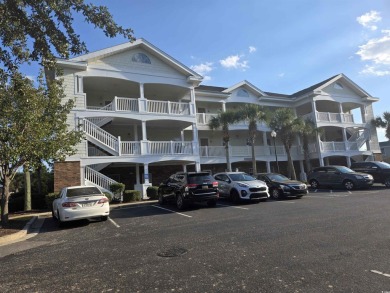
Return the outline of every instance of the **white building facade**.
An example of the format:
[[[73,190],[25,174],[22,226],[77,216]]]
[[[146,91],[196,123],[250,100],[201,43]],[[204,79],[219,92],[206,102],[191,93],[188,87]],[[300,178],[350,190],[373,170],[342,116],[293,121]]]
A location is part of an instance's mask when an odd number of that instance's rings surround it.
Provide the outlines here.
[[[82,129],[86,137],[77,146],[77,153],[64,162],[55,164],[55,191],[66,185],[95,185],[108,190],[110,184],[117,182],[126,183],[126,188],[139,190],[145,195],[147,186],[156,185],[173,172],[209,170],[213,172],[222,171],[226,168],[225,148],[222,143],[222,132],[209,130],[208,121],[222,111],[236,109],[247,103],[258,104],[272,111],[281,107],[288,107],[294,110],[297,116],[310,117],[323,132],[310,145],[310,158],[313,165],[324,165],[336,163],[349,166],[352,161],[377,159],[380,153],[376,129],[370,122],[374,117],[372,105],[378,99],[371,96],[343,74],[338,75],[291,95],[264,92],[246,80],[227,88],[200,85],[203,77],[143,39],[131,43],[127,43],[67,60],[57,61],[63,70],[66,99],[74,99],[75,105],[68,117],[69,127]],[[288,157],[276,135],[275,146],[269,126],[263,123],[258,125],[255,147],[258,173],[274,171],[276,156],[283,172]],[[248,126],[244,121],[230,127],[230,159],[234,169],[251,172],[251,149],[247,144]],[[305,171],[303,162],[304,158],[300,140],[298,136],[291,153],[298,172],[304,180]]]

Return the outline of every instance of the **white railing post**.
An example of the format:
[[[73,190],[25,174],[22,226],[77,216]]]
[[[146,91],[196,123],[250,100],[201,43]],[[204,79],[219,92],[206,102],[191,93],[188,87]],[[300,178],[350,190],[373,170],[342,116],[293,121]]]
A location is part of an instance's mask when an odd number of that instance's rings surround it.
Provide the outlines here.
[[[170,142],[170,154],[174,154],[174,147],[172,139]]]
[[[171,112],[171,102],[169,101],[167,102],[167,106],[168,110],[167,108],[168,114],[171,114],[172,110]]]
[[[118,136],[118,141],[117,139],[118,147],[118,155],[121,156],[122,154],[122,149],[121,145],[122,147],[121,138],[122,137]]]

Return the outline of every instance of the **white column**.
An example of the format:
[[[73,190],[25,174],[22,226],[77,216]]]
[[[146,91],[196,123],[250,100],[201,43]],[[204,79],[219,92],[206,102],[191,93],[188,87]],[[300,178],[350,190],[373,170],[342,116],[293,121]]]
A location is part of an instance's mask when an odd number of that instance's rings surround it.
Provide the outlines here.
[[[222,111],[225,112],[226,112],[226,103],[224,102],[222,102]]]
[[[366,123],[366,106],[364,105],[360,107],[361,111],[361,115],[362,123]]]
[[[195,98],[195,89],[192,85],[192,87],[190,87],[190,115],[196,115],[196,111]]]
[[[345,143],[345,150],[348,150],[348,142],[347,137],[346,128],[343,128],[342,130],[344,145]]]
[[[200,162],[196,161],[198,162],[195,162],[196,166],[195,165],[196,169],[196,172],[200,172],[201,171],[201,167]]]
[[[144,164],[144,184],[149,184],[149,177],[148,164]]]
[[[198,131],[196,123],[193,123],[192,127],[193,131],[193,154],[195,155],[199,155],[199,144]]]
[[[187,165],[182,165],[183,169],[183,172],[187,172]]]
[[[147,140],[147,132],[146,125],[146,121],[142,121],[142,140]]]
[[[146,125],[146,121],[142,121],[142,140],[140,141],[141,145],[141,155],[144,155],[149,153],[148,143],[149,143],[147,139]]]
[[[184,135],[184,131],[182,129],[181,134],[181,141],[183,142],[185,139]]]
[[[266,161],[266,167],[267,173],[270,173],[271,172],[270,161]]]
[[[80,185],[83,186],[85,185],[85,168],[86,167],[82,166],[80,168]]]
[[[139,112],[147,112],[147,100],[145,99],[144,92],[144,84],[142,83],[139,84],[140,90],[140,97],[138,102],[139,104]]]

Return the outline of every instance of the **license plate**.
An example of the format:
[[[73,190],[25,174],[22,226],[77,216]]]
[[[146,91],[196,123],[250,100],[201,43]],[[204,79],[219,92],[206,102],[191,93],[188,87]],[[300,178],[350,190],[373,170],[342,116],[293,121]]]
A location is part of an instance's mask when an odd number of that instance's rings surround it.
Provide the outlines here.
[[[90,207],[94,205],[94,203],[92,202],[88,203],[85,203],[81,206],[86,207]]]
[[[208,189],[208,185],[202,185],[202,189]]]

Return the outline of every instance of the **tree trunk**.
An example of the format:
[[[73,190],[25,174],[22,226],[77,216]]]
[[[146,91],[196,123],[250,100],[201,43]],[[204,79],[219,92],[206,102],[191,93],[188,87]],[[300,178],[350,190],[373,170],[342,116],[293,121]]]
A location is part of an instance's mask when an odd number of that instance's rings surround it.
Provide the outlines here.
[[[290,151],[290,149],[286,144],[285,146],[284,144],[288,159],[288,170],[289,176],[287,176],[293,180],[295,180],[297,179],[296,176],[295,168],[293,162]]]
[[[9,212],[8,205],[10,193],[9,191],[10,183],[11,182],[10,178],[6,175],[3,179],[3,189],[1,201],[1,220],[2,226],[5,226],[8,222]]]
[[[42,166],[40,163],[37,169],[37,190],[39,195],[42,196]]]
[[[225,148],[226,160],[228,172],[232,172],[231,164],[230,161],[229,146],[229,142],[225,142]]]
[[[254,176],[257,174],[257,168],[256,163],[255,150],[254,141],[253,139],[251,144],[252,160],[252,170],[253,170],[252,172]]]
[[[31,210],[31,176],[28,163],[24,167],[25,177],[25,181],[24,188],[25,186],[24,203],[24,211],[28,211]]]

